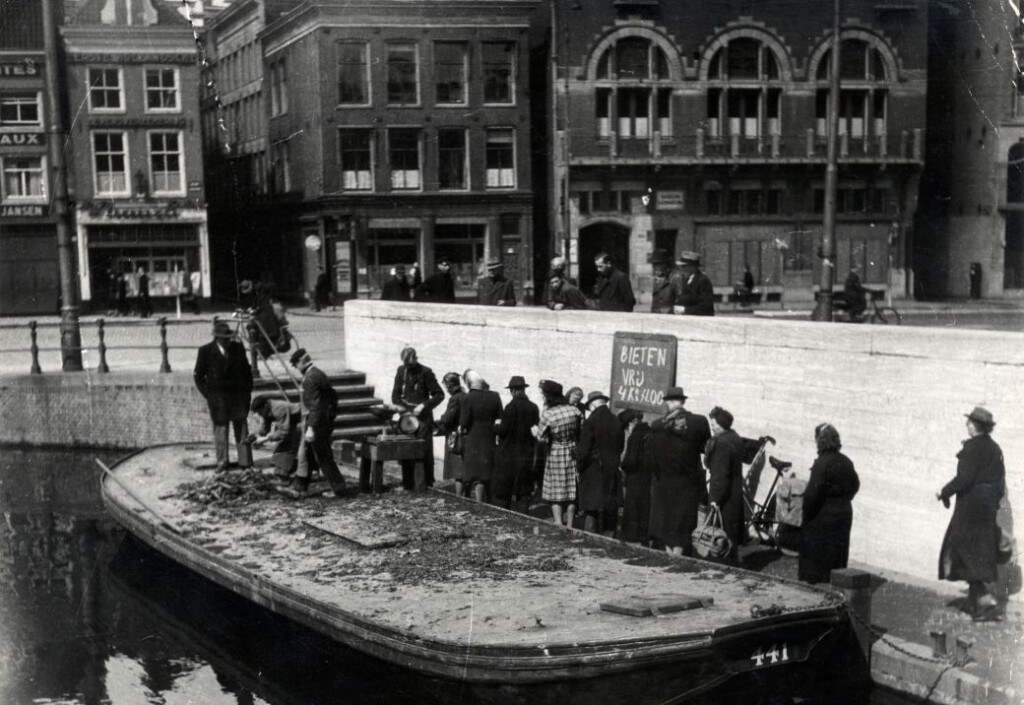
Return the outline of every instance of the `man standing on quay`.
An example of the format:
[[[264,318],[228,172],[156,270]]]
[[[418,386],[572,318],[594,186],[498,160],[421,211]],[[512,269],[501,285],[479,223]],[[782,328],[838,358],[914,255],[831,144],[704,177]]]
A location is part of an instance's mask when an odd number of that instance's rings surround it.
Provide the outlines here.
[[[487,265],[488,275],[478,280],[478,303],[483,305],[500,306],[516,306],[515,292],[513,283],[504,277],[504,264],[498,260],[492,260]]]
[[[610,311],[631,312],[636,304],[636,299],[627,275],[615,267],[610,256],[605,253],[600,253],[595,258],[595,266],[598,272],[597,280],[594,286],[594,298],[597,310]]]
[[[228,323],[219,320],[213,327],[214,341],[199,347],[194,370],[195,385],[207,402],[213,424],[217,472],[225,471],[228,466],[228,423],[232,425],[237,450],[248,434],[247,419],[253,382],[251,369],[243,345],[235,339],[235,335]],[[239,458],[245,457],[239,452]]]
[[[345,481],[334,458],[331,438],[337,406],[337,397],[325,373],[314,365],[309,355],[304,348],[299,348],[291,355],[290,363],[303,374],[301,385],[301,398],[303,433],[299,449],[298,467],[291,485],[283,490],[288,496],[298,499],[306,496],[310,481],[310,470],[318,466],[336,496],[343,496],[345,489]]]
[[[428,487],[434,484],[434,463],[432,439],[434,426],[433,411],[444,399],[444,394],[432,370],[418,362],[417,353],[413,347],[405,347],[400,354],[402,365],[397,368],[391,395],[392,403],[410,411],[418,418],[420,425],[414,436],[426,440],[426,454],[423,459],[425,480]],[[413,489],[415,482],[415,460],[402,460],[403,488]]]

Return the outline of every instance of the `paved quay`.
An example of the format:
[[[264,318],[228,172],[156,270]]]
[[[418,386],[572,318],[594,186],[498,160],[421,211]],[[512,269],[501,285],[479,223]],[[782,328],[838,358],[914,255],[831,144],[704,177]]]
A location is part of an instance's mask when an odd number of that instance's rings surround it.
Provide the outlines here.
[[[872,583],[872,623],[877,633],[871,650],[875,681],[894,690],[936,703],[1024,703],[1024,620],[1019,574],[1007,582],[1011,595],[1003,622],[975,624],[959,609],[966,595],[966,584],[924,581],[866,565],[854,565],[876,576]],[[1024,331],[1024,305],[1017,301],[979,302],[897,303],[909,326],[914,321],[942,321],[920,325]],[[158,371],[160,363],[159,328],[155,319],[107,318],[108,363],[113,371]],[[346,367],[343,309],[315,313],[299,309],[289,312],[291,328],[300,341],[329,372]],[[198,317],[183,313],[180,321],[172,315],[168,318],[169,359],[174,371],[191,370],[197,346],[210,340],[211,314]],[[29,317],[0,319],[0,374],[26,374],[30,365],[26,325]],[[795,578],[796,559],[748,548],[745,555],[747,568]],[[84,316],[83,334],[86,366],[93,370],[97,364],[94,316]],[[39,345],[44,348],[58,346],[57,316],[39,317]],[[931,631],[945,631],[950,657],[932,659]],[[753,314],[770,318],[805,319],[810,310],[780,311],[762,306]],[[44,375],[60,371],[59,353],[49,351],[39,354]],[[957,637],[972,642],[967,661],[958,667],[954,663]],[[748,312],[722,310],[719,315],[752,315]],[[217,314],[226,318],[231,312],[223,311]]]

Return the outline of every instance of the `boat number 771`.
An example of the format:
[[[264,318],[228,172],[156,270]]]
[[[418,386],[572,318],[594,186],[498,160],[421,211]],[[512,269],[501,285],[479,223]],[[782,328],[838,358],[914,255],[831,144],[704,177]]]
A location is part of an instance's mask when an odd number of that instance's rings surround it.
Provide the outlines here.
[[[756,650],[750,658],[756,668],[784,663],[790,659],[789,655],[788,644],[784,642],[780,645],[776,644],[772,644],[770,648],[766,650],[760,647]]]

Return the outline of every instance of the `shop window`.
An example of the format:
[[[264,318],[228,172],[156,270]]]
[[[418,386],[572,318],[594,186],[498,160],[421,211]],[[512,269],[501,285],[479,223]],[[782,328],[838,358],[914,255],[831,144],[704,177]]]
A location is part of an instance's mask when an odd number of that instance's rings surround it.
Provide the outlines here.
[[[184,193],[184,177],[182,165],[183,157],[181,149],[180,132],[150,132],[149,139],[151,182],[154,195],[180,195]]]
[[[814,232],[806,231],[795,231],[790,234],[790,249],[785,253],[784,266],[787,271],[796,272],[812,271],[814,249],[816,237]]]
[[[413,190],[421,188],[420,130],[413,128],[396,128],[388,130],[388,145],[391,188],[395,190]]]
[[[414,105],[419,103],[418,83],[417,46],[413,44],[389,44],[386,49],[387,79],[387,86],[388,104],[395,105]]]
[[[89,88],[89,102],[90,110],[94,112],[123,112],[125,108],[122,75],[121,69],[115,68],[91,68],[87,71]]]
[[[127,166],[128,162],[127,146],[125,132],[98,132],[93,134],[92,140],[95,178],[95,190],[97,196],[125,196],[130,195]]]
[[[0,96],[0,126],[41,126],[40,98],[39,94],[6,95]]]
[[[434,59],[435,95],[437,104],[465,105],[467,101],[468,45],[464,42],[434,42]]]
[[[178,70],[171,68],[162,68],[158,69],[146,69],[145,78],[146,110],[150,112],[175,112],[180,109],[179,104]]]
[[[339,144],[342,179],[342,188],[346,190],[363,190],[368,191],[373,189],[372,144],[372,130],[360,128],[356,129],[343,128],[339,130]]]
[[[437,223],[434,230],[434,238],[435,258],[447,257],[451,263],[452,268],[451,272],[455,283],[457,294],[469,295],[475,292],[478,277],[483,273],[486,227],[482,224],[449,224]],[[507,227],[504,214],[500,221],[502,228]]]
[[[500,128],[487,130],[485,159],[486,167],[486,182],[487,188],[515,188],[516,184],[515,171],[515,134],[513,129]]]
[[[513,42],[483,42],[482,49],[484,100],[485,104],[514,104],[514,91],[517,44]]]
[[[438,188],[443,189],[464,189],[468,188],[467,177],[467,130],[460,128],[453,129],[439,129],[438,134]]]
[[[368,44],[364,42],[338,42],[338,104],[343,105],[366,105],[370,103],[370,86],[369,77]]]
[[[3,174],[1,195],[4,202],[28,200],[44,200],[46,196],[43,158],[34,156],[17,157],[13,156],[5,156],[0,162]]]
[[[419,230],[408,228],[376,228],[368,230],[366,259],[367,269],[367,283],[371,290],[379,290],[391,275],[390,270],[398,264],[407,266],[419,261],[418,248]]]

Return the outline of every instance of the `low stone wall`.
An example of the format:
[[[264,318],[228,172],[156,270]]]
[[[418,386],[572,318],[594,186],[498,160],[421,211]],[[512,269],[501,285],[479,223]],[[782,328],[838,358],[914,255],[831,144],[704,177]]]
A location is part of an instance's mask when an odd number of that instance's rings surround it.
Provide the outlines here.
[[[935,580],[938,552],[950,514],[935,498],[935,492],[955,474],[956,455],[966,434],[963,414],[979,403],[989,407],[998,422],[994,436],[1005,453],[1011,507],[1024,508],[1024,420],[1024,335],[1017,333],[759,320],[751,317],[688,318],[635,313],[561,312],[522,308],[509,309],[351,301],[345,305],[346,361],[350,368],[365,372],[381,397],[388,397],[402,346],[416,346],[421,361],[438,373],[476,368],[507,401],[505,385],[513,373],[527,377],[531,399],[540,402],[536,381],[545,377],[589,391],[609,389],[613,333],[619,331],[670,334],[678,338],[677,380],[689,396],[688,408],[704,413],[719,404],[735,414],[735,429],[743,436],[773,435],[779,442],[772,455],[791,461],[805,478],[815,456],[812,434],[815,424],[829,421],[842,433],[843,451],[853,459],[861,479],[861,493],[856,497],[851,560]]]
[[[0,377],[0,443],[89,447],[137,448],[160,443],[213,439],[205,401],[195,389],[191,373],[121,373],[102,374],[84,373],[8,376]]]

